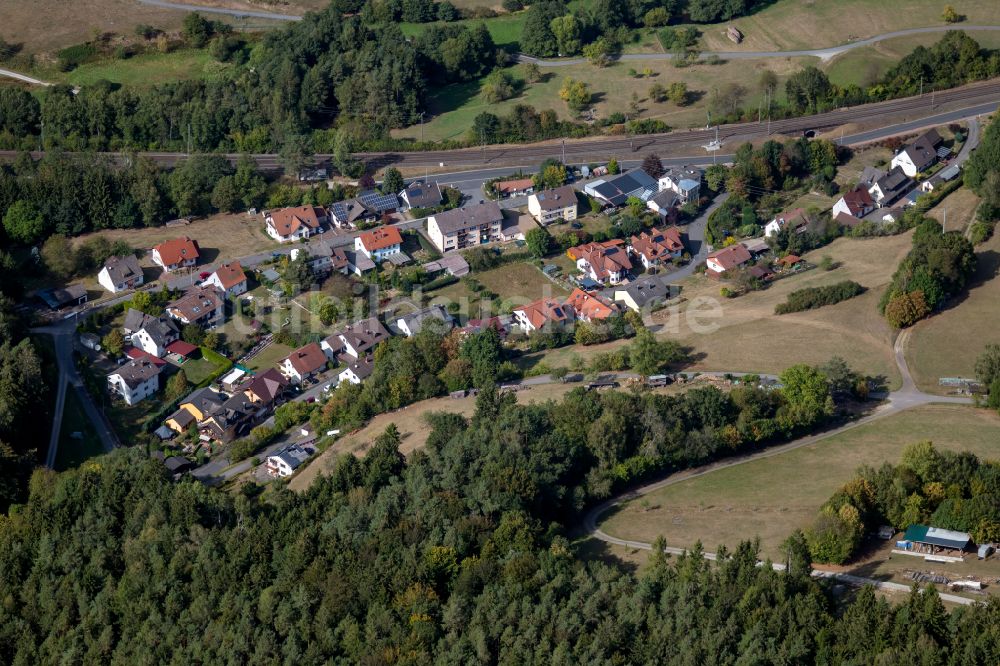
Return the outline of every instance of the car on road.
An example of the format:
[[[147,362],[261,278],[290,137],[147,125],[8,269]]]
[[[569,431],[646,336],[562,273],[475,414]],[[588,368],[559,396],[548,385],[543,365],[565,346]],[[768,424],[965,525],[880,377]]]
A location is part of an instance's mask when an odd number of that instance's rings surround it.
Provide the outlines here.
[[[316,402],[316,398],[313,396],[311,396],[306,399],[306,402],[310,404]]]

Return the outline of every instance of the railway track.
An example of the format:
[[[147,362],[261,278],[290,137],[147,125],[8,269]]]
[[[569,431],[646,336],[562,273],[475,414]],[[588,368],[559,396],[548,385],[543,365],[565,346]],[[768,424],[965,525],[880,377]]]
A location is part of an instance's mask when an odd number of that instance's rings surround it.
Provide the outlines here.
[[[549,157],[565,157],[567,162],[579,163],[617,157],[621,159],[634,159],[633,154],[642,151],[659,150],[666,156],[705,158],[703,146],[716,138],[716,128],[626,137],[582,139],[529,144],[512,144],[450,150],[361,152],[354,155],[374,169],[392,164],[413,167],[437,167],[442,164],[452,167],[517,166],[536,164]],[[845,108],[819,114],[778,120],[722,125],[718,127],[718,138],[725,143],[741,142],[776,135],[795,136],[809,130],[823,131],[861,121],[870,124],[891,118],[897,123],[901,115],[912,115],[907,122],[938,115],[942,106],[949,105],[953,111],[990,104],[1000,104],[1000,78],[944,91]],[[185,152],[142,152],[159,165],[170,168],[189,156]],[[279,155],[256,153],[253,157],[263,171],[279,171],[283,169]],[[129,159],[125,153],[104,153],[112,160],[121,163]],[[0,151],[0,160],[12,161],[18,155],[17,151]],[[316,154],[319,163],[330,163],[331,154]],[[227,159],[235,163],[240,154],[226,154]],[[33,152],[33,156],[40,159],[42,152]]]

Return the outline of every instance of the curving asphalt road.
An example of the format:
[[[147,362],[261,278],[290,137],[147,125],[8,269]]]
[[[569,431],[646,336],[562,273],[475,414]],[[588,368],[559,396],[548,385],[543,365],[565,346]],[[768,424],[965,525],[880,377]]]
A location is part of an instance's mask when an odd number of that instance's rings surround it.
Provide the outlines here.
[[[934,403],[974,404],[971,398],[930,395],[919,390],[913,380],[905,358],[905,347],[910,331],[903,331],[894,341],[894,357],[902,379],[901,388],[890,393],[886,404],[867,416],[842,426],[755,453],[672,474],[661,480],[632,490],[602,503],[589,511],[584,518],[583,529],[586,534],[606,543],[651,551],[652,543],[618,538],[603,531],[597,526],[601,516],[621,504],[652,493],[664,488],[724,469],[783,454],[796,449],[813,444],[833,436],[911,408]],[[880,589],[908,592],[910,588],[905,585],[822,570],[813,570],[813,577],[831,578],[855,585],[871,584]],[[941,598],[946,601],[967,605],[974,603],[973,599],[942,593]],[[667,553],[680,554],[687,551],[681,548],[667,548]],[[715,553],[705,553],[706,559],[715,560]],[[773,564],[775,570],[783,570],[785,565]]]
[[[895,31],[835,46],[815,49],[776,51],[701,51],[700,56],[716,56],[725,60],[737,60],[785,57],[816,57],[826,61],[846,52],[894,38],[916,35],[944,32],[951,30],[974,31],[1000,31],[1000,26],[988,25],[932,26]],[[585,64],[589,61],[585,58],[543,59],[518,53],[517,60],[523,63],[534,63],[541,67],[556,67]],[[649,61],[674,59],[675,55],[671,53],[642,53],[640,54],[625,54],[613,57],[614,61]]]

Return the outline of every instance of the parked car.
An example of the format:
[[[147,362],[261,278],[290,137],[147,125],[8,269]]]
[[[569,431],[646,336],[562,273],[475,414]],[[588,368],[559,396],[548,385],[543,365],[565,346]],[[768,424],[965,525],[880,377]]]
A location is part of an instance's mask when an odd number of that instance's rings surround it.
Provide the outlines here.
[[[205,280],[212,274],[208,271],[204,271],[199,273],[199,279],[201,280]]]

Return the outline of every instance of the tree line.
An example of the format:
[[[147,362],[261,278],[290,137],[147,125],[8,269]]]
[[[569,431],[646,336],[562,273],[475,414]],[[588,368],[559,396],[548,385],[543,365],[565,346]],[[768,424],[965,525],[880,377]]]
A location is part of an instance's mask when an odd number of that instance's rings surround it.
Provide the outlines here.
[[[841,302],[859,295],[866,290],[863,286],[853,280],[847,280],[830,285],[805,288],[792,291],[788,296],[786,301],[775,306],[775,314],[785,314],[803,311]]]
[[[174,484],[161,464],[136,450],[121,450],[63,474],[40,471],[33,477],[30,499],[0,522],[0,578],[8,602],[0,605],[0,659],[16,665],[66,660],[119,663],[178,661],[188,662],[421,664],[426,663],[824,663],[996,663],[1000,658],[1000,605],[994,600],[948,613],[932,588],[893,605],[865,587],[852,599],[837,598],[809,575],[812,560],[806,539],[795,533],[785,545],[786,572],[758,565],[759,546],[745,542],[708,563],[699,544],[690,554],[673,558],[663,553],[664,539],[658,539],[646,567],[637,574],[582,554],[567,536],[578,507],[586,504],[590,473],[623,446],[594,424],[618,427],[617,406],[652,419],[672,397],[572,393],[564,403],[521,405],[493,390],[480,393],[474,415],[434,414],[426,448],[405,458],[400,454],[401,434],[392,425],[379,435],[363,458],[342,454],[304,493],[292,493],[282,484],[262,496],[251,483],[232,493],[187,479]],[[679,423],[651,429],[649,438],[684,437],[684,426],[719,418],[717,397],[679,410]],[[626,421],[628,447],[643,429]]]
[[[886,463],[877,468],[866,466],[860,469],[857,476],[839,489],[824,505],[807,535],[812,556],[820,562],[845,563],[858,551],[865,535],[875,532],[884,524],[901,531],[913,524],[928,524],[939,528],[968,532],[976,543],[1000,541],[1000,464],[980,459],[968,452],[939,451],[927,441],[906,446],[898,465]]]

